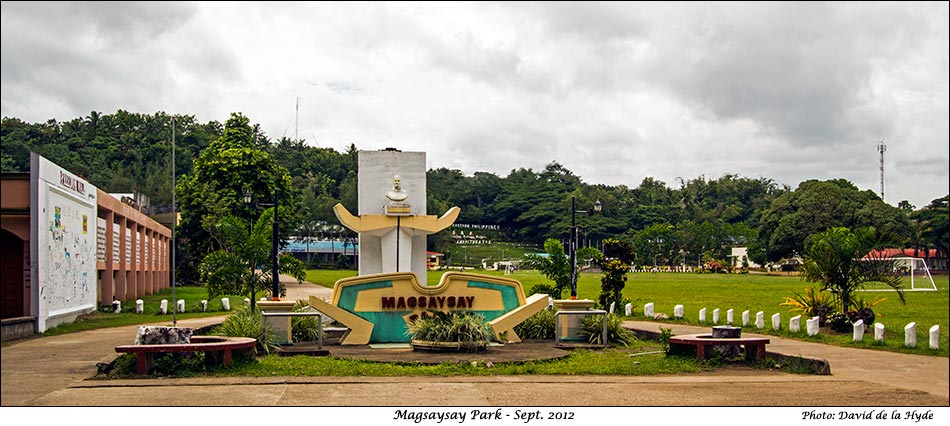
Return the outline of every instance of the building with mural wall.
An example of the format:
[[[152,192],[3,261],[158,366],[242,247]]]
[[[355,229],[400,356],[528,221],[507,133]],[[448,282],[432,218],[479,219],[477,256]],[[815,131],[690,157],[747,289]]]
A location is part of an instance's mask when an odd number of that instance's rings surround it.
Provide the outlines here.
[[[92,312],[103,305],[111,305],[113,300],[132,301],[170,286],[170,261],[171,231],[143,213],[100,190],[80,177],[32,152],[30,173],[3,173],[2,179],[0,215],[2,227],[2,316],[4,340],[42,332],[58,324],[72,321],[81,314]]]

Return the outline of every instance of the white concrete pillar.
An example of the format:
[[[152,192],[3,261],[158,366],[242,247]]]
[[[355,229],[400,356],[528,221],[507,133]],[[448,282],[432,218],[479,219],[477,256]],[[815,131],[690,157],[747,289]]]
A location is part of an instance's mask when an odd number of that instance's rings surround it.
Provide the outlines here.
[[[121,311],[121,302],[117,300],[114,300],[112,303],[114,313],[120,313]]]
[[[627,303],[626,305],[625,303],[625,308],[624,312],[626,317],[632,316],[632,305],[631,303]]]
[[[207,312],[207,307],[208,303],[207,300],[201,300],[200,303],[202,312]]]
[[[933,325],[929,330],[929,348],[933,350],[939,350],[939,334],[940,336],[939,329],[940,329],[939,325]]]
[[[644,316],[648,318],[654,318],[654,305],[652,302],[644,305]]]
[[[683,305],[675,305],[674,308],[674,318],[683,318],[685,313],[685,310]]]
[[[750,322],[750,311],[746,310],[742,312],[742,326],[748,326]]]
[[[712,318],[713,324],[718,324],[720,317],[720,309],[717,308],[713,310],[713,320]]]
[[[243,304],[244,302],[244,308],[249,308],[250,306],[250,300],[249,298],[245,298]]]
[[[168,300],[166,299],[162,299],[160,303],[160,310],[161,314],[167,314],[168,312]]]
[[[853,325],[853,341],[858,342],[862,341],[865,332],[865,328],[864,323],[862,319],[858,319]]]
[[[874,330],[875,338],[874,336],[875,341],[883,341],[885,328],[884,324],[878,322],[874,324]]]
[[[817,317],[812,317],[806,320],[806,327],[808,336],[813,336],[819,334],[819,317],[815,316]]]
[[[223,310],[227,311],[231,311],[230,310],[229,298],[222,298],[221,301],[223,309]]]
[[[706,322],[706,313],[707,309],[705,308],[701,308],[699,311],[699,322],[704,323]]]
[[[729,325],[733,325],[734,323],[734,310],[729,308],[726,312],[727,324]]]
[[[756,328],[761,329],[765,327],[764,318],[764,311],[760,311],[756,313],[756,317],[755,324]]]
[[[781,320],[780,313],[776,313],[771,316],[772,326],[773,330],[780,330],[781,322]]]
[[[140,299],[139,299],[137,300],[136,301],[136,313],[140,314],[144,312],[144,301]]]
[[[185,312],[185,302],[183,299],[179,299],[177,302],[177,310],[180,314],[181,313]]]
[[[611,302],[608,312],[610,313],[614,313],[615,312],[616,302]]]
[[[905,346],[913,348],[917,346],[916,326],[916,322],[911,322],[904,327],[905,335]]]
[[[789,326],[789,330],[792,332],[796,332],[796,333],[800,331],[800,327],[801,315],[793,316],[790,320]]]

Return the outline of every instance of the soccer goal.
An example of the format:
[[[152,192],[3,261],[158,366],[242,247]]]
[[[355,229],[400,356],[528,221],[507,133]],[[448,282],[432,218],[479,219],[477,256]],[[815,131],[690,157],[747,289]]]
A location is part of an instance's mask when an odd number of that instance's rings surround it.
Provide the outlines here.
[[[937,291],[937,288],[924,259],[911,257],[898,257],[892,259],[895,263],[894,274],[900,276],[903,282],[902,287],[902,291]],[[878,283],[868,283],[865,288],[858,291],[894,291],[893,289],[882,284]]]

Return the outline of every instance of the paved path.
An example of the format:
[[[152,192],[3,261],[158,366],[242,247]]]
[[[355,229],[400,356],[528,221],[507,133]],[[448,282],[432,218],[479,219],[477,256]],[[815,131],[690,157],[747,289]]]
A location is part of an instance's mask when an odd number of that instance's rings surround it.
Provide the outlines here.
[[[23,340],[3,347],[0,353],[2,368],[0,406],[295,406],[579,406],[925,406],[948,407],[948,359],[826,346],[768,336],[773,342],[767,350],[830,360],[832,376],[799,375],[729,366],[711,373],[669,376],[502,376],[474,377],[288,377],[248,378],[241,377],[120,380],[91,380],[98,362],[109,362],[115,358],[114,346],[131,343],[135,326],[97,330]],[[288,284],[288,299],[305,299],[310,293],[329,298],[329,289],[307,284]],[[195,327],[220,321],[220,317],[178,321],[181,326]],[[658,330],[660,323],[629,321],[628,325],[646,330]],[[703,328],[673,325],[675,334],[702,332]]]

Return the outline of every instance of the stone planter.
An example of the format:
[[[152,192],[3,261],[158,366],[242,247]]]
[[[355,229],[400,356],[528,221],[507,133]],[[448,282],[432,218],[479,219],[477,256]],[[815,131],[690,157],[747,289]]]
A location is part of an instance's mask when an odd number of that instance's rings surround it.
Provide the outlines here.
[[[489,343],[488,341],[468,342],[443,342],[433,341],[411,340],[410,344],[413,350],[436,352],[477,352],[487,350]]]

